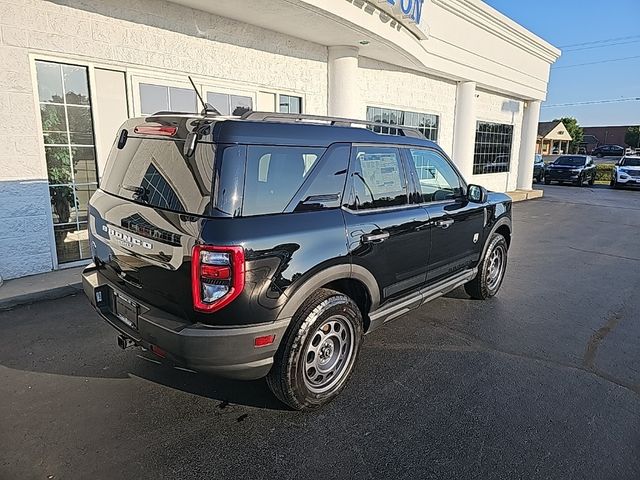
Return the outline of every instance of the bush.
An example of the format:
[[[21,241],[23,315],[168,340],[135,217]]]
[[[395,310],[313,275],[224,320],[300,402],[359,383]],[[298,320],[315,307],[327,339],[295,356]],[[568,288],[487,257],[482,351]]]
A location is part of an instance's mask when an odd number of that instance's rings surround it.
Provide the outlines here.
[[[614,164],[598,164],[596,171],[596,181],[604,181],[609,182],[611,179],[613,174]]]

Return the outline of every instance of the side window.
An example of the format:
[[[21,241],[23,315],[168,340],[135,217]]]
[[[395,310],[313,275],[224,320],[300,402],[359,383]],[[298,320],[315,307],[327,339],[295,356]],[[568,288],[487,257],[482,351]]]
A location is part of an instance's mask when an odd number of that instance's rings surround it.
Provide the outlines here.
[[[244,192],[243,216],[279,213],[283,212],[285,208],[302,185],[312,168],[323,154],[325,149],[320,148],[269,146],[249,146],[247,150],[247,157]]]
[[[424,149],[415,149],[411,148],[409,151],[415,167],[417,175],[417,185],[420,190],[423,202],[442,201],[456,198],[462,196],[463,191],[461,182],[459,177],[453,168],[445,158],[434,150]]]
[[[302,190],[296,197],[295,212],[301,211],[320,210],[340,207],[347,173],[350,150],[350,146],[346,145],[335,145],[330,147],[320,161],[316,169],[309,173],[309,178]]]
[[[390,207],[407,204],[407,191],[405,178],[398,149],[385,147],[354,147],[353,164],[351,171],[351,181],[352,189],[350,202],[348,207],[355,210]]]

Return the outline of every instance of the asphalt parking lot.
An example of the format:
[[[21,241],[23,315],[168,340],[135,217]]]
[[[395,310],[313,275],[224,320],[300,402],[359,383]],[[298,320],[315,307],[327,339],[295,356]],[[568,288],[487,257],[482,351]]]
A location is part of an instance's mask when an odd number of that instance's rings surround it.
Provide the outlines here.
[[[488,302],[471,301],[461,289],[401,318],[368,336],[352,382],[339,398],[322,411],[309,414],[288,411],[273,399],[263,381],[244,383],[220,380],[160,366],[136,351],[119,351],[113,331],[99,320],[81,295],[0,312],[0,479],[259,478],[330,478],[640,479],[640,191],[544,186],[545,198],[514,205],[514,237],[505,283],[498,297]]]

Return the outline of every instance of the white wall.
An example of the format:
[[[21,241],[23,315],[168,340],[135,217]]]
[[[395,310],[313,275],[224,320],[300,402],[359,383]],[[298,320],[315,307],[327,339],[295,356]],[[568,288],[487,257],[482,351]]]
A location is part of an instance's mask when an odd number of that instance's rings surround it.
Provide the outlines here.
[[[456,83],[427,75],[364,57],[359,58],[359,76],[358,80],[361,87],[362,111],[361,117],[365,118],[367,106],[374,106],[394,108],[433,114],[437,114],[439,118],[438,144],[451,156],[453,145],[453,131],[456,97]]]

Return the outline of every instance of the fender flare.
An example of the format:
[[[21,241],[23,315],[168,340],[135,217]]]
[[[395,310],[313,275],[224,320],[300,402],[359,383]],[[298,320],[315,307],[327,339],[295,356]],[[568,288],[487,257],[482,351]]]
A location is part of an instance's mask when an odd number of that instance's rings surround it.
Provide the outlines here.
[[[278,316],[278,321],[292,317],[302,304],[314,291],[335,280],[352,279],[358,280],[364,285],[368,292],[371,302],[371,312],[379,307],[380,299],[380,292],[378,284],[374,277],[368,270],[361,266],[348,264],[342,264],[329,267],[317,273],[300,285],[287,301]]]
[[[498,228],[502,226],[507,226],[511,236],[512,228],[512,222],[510,218],[506,216],[501,217],[503,218],[498,219],[491,229],[486,237],[483,247],[481,256],[480,257],[480,262],[484,258],[491,238]]]

